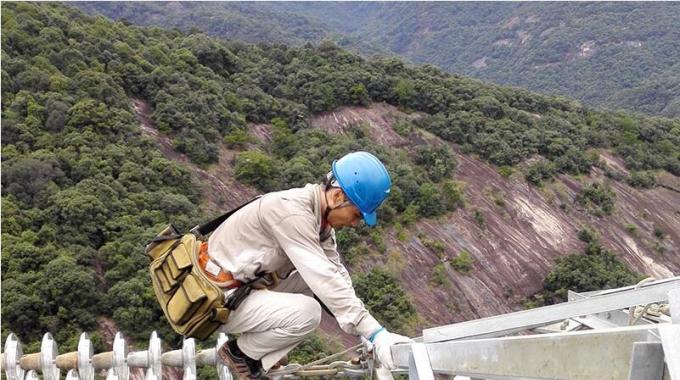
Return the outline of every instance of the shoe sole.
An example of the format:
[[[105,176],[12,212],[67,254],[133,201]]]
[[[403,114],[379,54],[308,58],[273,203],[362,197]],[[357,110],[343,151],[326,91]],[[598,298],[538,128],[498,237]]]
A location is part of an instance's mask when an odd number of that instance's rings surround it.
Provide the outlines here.
[[[234,361],[231,355],[226,352],[226,343],[217,351],[217,355],[220,361],[228,368],[232,375],[236,380],[253,380],[261,378],[260,376],[254,376],[251,374],[246,374],[242,372],[237,369],[241,366],[248,366],[244,363],[238,363]]]

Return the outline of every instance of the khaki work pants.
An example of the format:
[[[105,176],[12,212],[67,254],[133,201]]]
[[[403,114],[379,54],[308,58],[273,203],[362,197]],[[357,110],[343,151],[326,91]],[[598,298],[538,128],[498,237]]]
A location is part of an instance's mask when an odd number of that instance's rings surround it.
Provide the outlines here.
[[[237,309],[230,313],[227,323],[220,328],[221,332],[233,334],[241,334],[237,341],[238,347],[247,355],[252,358],[261,360],[264,369],[268,370],[320,325],[321,317],[321,306],[312,296],[311,292],[300,276],[298,272],[294,272],[286,279],[281,281],[277,287],[271,290],[253,290]]]

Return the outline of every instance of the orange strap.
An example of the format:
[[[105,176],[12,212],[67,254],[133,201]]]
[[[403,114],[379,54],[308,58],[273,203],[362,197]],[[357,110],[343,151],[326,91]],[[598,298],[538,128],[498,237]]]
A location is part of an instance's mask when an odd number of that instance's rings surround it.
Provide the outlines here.
[[[204,274],[211,280],[215,282],[219,287],[231,289],[238,288],[244,284],[240,281],[234,279],[232,274],[228,271],[224,271],[220,268],[218,273],[216,275],[208,271],[206,268],[210,259],[208,252],[208,246],[207,242],[202,242],[200,248],[198,259],[199,265]]]

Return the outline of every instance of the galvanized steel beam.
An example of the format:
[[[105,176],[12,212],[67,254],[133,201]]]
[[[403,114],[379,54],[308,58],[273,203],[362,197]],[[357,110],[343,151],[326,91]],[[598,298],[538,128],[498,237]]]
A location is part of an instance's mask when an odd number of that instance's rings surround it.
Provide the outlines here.
[[[411,351],[409,355],[409,380],[434,380],[434,375],[431,368],[428,353],[423,343],[413,343],[411,346]]]
[[[668,294],[672,323],[676,324],[680,324],[680,288],[671,290]]]
[[[670,376],[672,380],[680,380],[680,325],[676,324],[666,324],[658,327],[666,363]]]
[[[642,304],[647,304],[657,302],[668,302],[668,292],[680,288],[680,276],[675,278],[645,284],[633,289],[622,288],[626,290],[615,289],[588,298],[565,303],[475,320],[423,330],[423,340],[427,343],[467,338],[467,339],[500,336],[537,327],[570,318],[604,312]]]
[[[631,318],[628,311],[620,310],[611,310],[606,312],[591,314],[592,315],[574,317],[572,319],[592,329],[612,328],[615,327],[628,326]],[[586,299],[598,294],[598,292],[579,293],[570,290],[568,293],[568,301],[571,302],[581,299]],[[653,322],[641,317],[635,324],[652,324]]]
[[[444,342],[425,344],[433,372],[437,374],[454,375],[463,375],[478,378],[505,379],[528,378],[551,379],[577,379],[587,380],[616,379],[627,380],[629,373],[634,344],[640,342],[657,342],[658,327],[646,325],[625,327],[603,330],[592,330],[564,333]],[[404,369],[409,363],[410,345],[397,345],[392,350],[395,363]]]
[[[394,378],[391,371],[383,367],[381,367],[375,369],[375,376],[377,380],[394,380]]]
[[[661,343],[653,342],[639,342],[633,344],[633,350],[630,365],[628,380],[661,380],[663,376],[664,364],[664,355]]]

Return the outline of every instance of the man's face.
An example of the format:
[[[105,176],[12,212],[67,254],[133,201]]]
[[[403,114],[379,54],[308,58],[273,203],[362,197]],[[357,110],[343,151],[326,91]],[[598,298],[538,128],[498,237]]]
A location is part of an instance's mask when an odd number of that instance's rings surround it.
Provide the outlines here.
[[[330,206],[334,209],[329,212],[327,221],[333,228],[338,229],[349,226],[350,227],[356,227],[362,222],[363,218],[359,209],[349,201],[349,200],[340,189],[335,189],[338,190],[331,195],[332,203]]]

